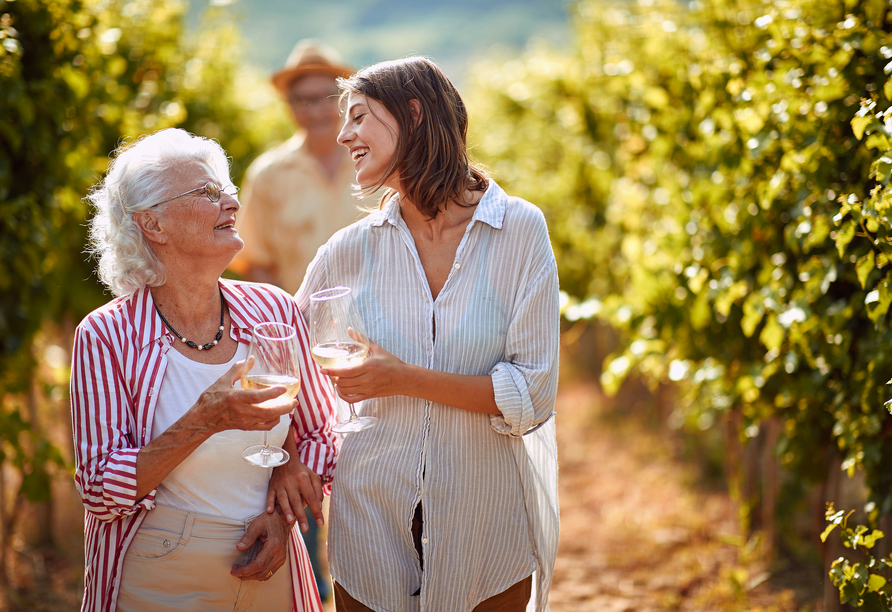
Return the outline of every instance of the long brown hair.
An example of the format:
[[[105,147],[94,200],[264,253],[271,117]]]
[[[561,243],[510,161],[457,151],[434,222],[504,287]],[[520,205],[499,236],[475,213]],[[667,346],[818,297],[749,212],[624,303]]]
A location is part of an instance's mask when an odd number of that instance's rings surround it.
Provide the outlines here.
[[[435,218],[441,207],[453,202],[461,206],[471,206],[464,202],[466,190],[483,191],[487,188],[487,177],[483,168],[471,160],[467,148],[468,115],[464,104],[457,90],[434,62],[424,57],[411,57],[377,64],[364,68],[351,77],[337,80],[343,97],[351,93],[363,95],[382,104],[397,122],[398,130],[395,152],[381,179],[374,185],[360,190],[366,195],[376,191],[393,173],[398,173],[404,196],[431,218]],[[416,99],[420,106],[420,118],[413,114],[408,103]],[[389,188],[382,197],[380,207],[394,194]]]

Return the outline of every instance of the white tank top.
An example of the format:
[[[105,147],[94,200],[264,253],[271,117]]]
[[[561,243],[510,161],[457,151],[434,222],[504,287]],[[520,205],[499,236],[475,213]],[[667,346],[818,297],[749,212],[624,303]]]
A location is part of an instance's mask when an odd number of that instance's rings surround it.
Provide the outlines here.
[[[196,449],[161,482],[154,501],[189,511],[241,520],[255,516],[266,511],[266,496],[272,470],[251,465],[242,458],[241,453],[246,447],[263,443],[263,431],[228,430],[213,435]],[[156,438],[187,412],[196,402],[201,394],[229,370],[236,361],[247,358],[247,345],[239,344],[236,354],[229,363],[212,365],[195,362],[173,349],[167,351],[168,364],[161,387],[152,427],[152,439]],[[269,432],[269,443],[281,447],[290,428],[290,415],[284,415],[277,426]]]

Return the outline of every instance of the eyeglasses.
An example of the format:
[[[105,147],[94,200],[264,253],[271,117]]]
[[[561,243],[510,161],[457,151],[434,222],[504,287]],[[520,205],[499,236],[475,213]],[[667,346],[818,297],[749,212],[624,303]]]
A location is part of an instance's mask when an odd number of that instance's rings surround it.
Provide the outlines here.
[[[225,193],[232,196],[236,196],[239,190],[236,186],[231,184],[223,188],[212,182],[208,182],[204,186],[191,190],[168,199],[151,205],[150,208],[193,193],[202,192],[211,202],[216,203],[221,199],[221,194]]]
[[[337,105],[338,101],[338,93],[336,92],[328,95],[318,96],[288,96],[288,103],[303,110],[308,110],[312,108],[324,108]]]

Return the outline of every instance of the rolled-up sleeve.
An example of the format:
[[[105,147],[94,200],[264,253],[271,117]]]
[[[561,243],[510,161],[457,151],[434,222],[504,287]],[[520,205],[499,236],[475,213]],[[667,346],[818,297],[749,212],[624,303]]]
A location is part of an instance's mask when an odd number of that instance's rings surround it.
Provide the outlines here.
[[[559,357],[559,291],[556,264],[545,233],[545,244],[534,266],[538,271],[515,307],[512,318],[507,330],[505,360],[495,365],[490,372],[492,379],[496,405],[502,414],[490,416],[493,430],[505,435],[520,436],[552,416],[557,389]]]
[[[155,491],[140,500],[136,500],[136,468],[139,449],[131,440],[136,439],[133,411],[129,406],[130,398],[120,366],[114,357],[109,337],[83,323],[76,332],[72,362],[71,391],[72,427],[74,432],[76,469],[75,482],[86,509],[100,520],[110,522],[135,513],[141,508],[153,508]]]

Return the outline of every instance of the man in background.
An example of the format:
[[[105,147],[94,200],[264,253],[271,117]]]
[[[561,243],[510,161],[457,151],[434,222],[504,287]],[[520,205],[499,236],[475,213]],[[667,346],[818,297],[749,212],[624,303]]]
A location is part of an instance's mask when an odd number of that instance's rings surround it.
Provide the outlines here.
[[[237,228],[246,246],[230,267],[246,280],[272,283],[292,294],[298,289],[308,265],[319,248],[336,232],[359,218],[358,201],[352,195],[353,165],[345,148],[336,143],[340,125],[336,78],[350,76],[354,69],[342,64],[336,51],[316,40],[308,39],[297,42],[283,69],[272,75],[272,82],[287,103],[298,129],[289,140],[264,153],[253,162],[246,174],[240,197],[242,208],[237,217]]]
[[[234,271],[247,280],[274,284],[293,294],[302,282],[306,269],[318,249],[336,232],[359,218],[358,200],[352,196],[353,164],[346,149],[337,143],[340,124],[336,78],[351,76],[353,69],[343,64],[335,51],[316,40],[309,39],[297,42],[283,69],[272,75],[272,82],[287,103],[298,129],[290,139],[264,153],[253,162],[247,171],[240,195],[241,210],[237,216],[236,226],[246,245],[230,266]],[[308,514],[310,531],[302,534],[309,554],[321,598],[325,601],[329,595],[328,582],[321,575],[319,560],[319,536],[314,517]]]

